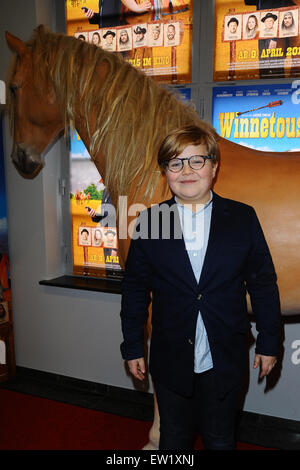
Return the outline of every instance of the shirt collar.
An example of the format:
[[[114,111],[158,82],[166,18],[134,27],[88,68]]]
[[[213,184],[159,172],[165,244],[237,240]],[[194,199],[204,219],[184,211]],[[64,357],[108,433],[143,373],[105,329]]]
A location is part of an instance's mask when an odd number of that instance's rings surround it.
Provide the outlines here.
[[[197,214],[203,211],[211,204],[212,204],[213,198],[213,193],[211,189],[210,192],[210,198],[208,202],[195,214]],[[183,210],[188,210],[192,212],[188,204],[186,205],[178,202],[177,197],[176,195],[175,198],[174,198],[177,205],[179,207]]]

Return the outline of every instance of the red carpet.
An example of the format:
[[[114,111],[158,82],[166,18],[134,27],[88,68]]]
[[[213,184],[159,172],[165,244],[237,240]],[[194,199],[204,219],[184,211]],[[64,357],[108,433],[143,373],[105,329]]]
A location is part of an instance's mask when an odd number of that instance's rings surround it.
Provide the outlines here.
[[[49,400],[11,391],[0,389],[0,450],[139,450],[148,442],[148,434],[152,423],[122,417]],[[263,448],[256,446],[238,443],[237,450],[265,450]],[[201,439],[199,438],[196,444],[196,450],[201,450]]]

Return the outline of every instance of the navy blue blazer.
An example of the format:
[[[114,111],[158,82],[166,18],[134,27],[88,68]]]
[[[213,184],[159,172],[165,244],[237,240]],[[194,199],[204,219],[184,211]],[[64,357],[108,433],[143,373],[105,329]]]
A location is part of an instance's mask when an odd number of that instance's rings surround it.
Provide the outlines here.
[[[245,336],[250,327],[246,298],[246,290],[250,295],[252,310],[256,317],[256,326],[258,333],[256,344],[256,353],[277,356],[280,336],[280,301],[273,262],[258,219],[253,208],[245,204],[221,197],[214,193],[209,239],[199,284],[195,279],[182,235],[179,216],[174,197],[154,207],[160,214],[159,220],[151,209],[142,212],[136,228],[135,238],[131,242],[126,263],[122,295],[121,318],[124,341],[121,345],[122,357],[127,360],[144,357],[144,327],[152,294],[152,331],[150,348],[149,369],[154,381],[159,381],[172,390],[184,396],[190,396],[193,390],[194,370],[194,346],[197,317],[200,310],[206,328],[215,370],[219,395],[223,396],[240,382],[246,370],[246,347]],[[170,236],[163,231],[162,224],[166,216],[163,207],[176,207],[171,213]],[[140,227],[148,220],[149,238],[137,237]],[[150,223],[158,220],[151,239]],[[178,227],[182,237],[177,239]]]

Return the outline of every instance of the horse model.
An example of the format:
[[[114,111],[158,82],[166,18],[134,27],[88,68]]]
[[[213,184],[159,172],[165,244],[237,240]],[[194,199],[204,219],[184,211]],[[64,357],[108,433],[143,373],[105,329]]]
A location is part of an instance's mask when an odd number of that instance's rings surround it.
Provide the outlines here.
[[[114,205],[118,206],[118,196],[127,196],[127,205],[141,203],[147,206],[171,197],[166,181],[157,164],[157,153],[162,140],[172,130],[188,124],[209,125],[200,120],[193,108],[179,100],[168,90],[134,68],[119,56],[75,38],[49,32],[42,25],[35,31],[30,41],[26,43],[6,32],[7,43],[16,54],[8,86],[9,94],[9,109],[14,135],[12,162],[24,178],[33,178],[44,168],[43,155],[51,141],[63,131],[67,134],[69,126],[77,130],[108,189]],[[300,290],[298,284],[300,273],[300,183],[300,153],[276,153],[256,151],[230,142],[218,136],[220,152],[219,172],[214,189],[223,196],[233,198],[255,206],[272,253],[277,273],[282,302],[282,315],[294,315],[300,312]],[[159,417],[154,392],[154,421],[150,434],[150,444],[144,448],[157,448],[159,432]],[[124,266],[131,237],[119,238],[120,264]],[[122,207],[118,207],[118,222],[125,219],[128,227],[137,214],[129,215]]]

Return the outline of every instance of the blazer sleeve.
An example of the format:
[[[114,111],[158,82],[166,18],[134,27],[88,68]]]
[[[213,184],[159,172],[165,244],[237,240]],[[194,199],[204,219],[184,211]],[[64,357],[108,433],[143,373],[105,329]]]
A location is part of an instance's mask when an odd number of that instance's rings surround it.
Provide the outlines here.
[[[256,328],[258,332],[255,352],[259,354],[274,356],[278,354],[280,334],[281,320],[280,300],[275,270],[269,249],[267,244],[260,224],[256,214],[253,208],[251,208],[251,225],[252,247],[247,264],[245,280],[247,290],[250,296],[252,311],[256,318]]]
[[[143,242],[140,238],[136,240],[132,239],[129,250],[125,266],[125,273],[123,282],[121,308],[121,322],[124,341],[121,345],[121,352],[123,359],[128,360],[144,357],[144,328],[148,314],[148,309],[150,302],[150,287],[149,283],[150,277],[150,267],[142,247]]]

